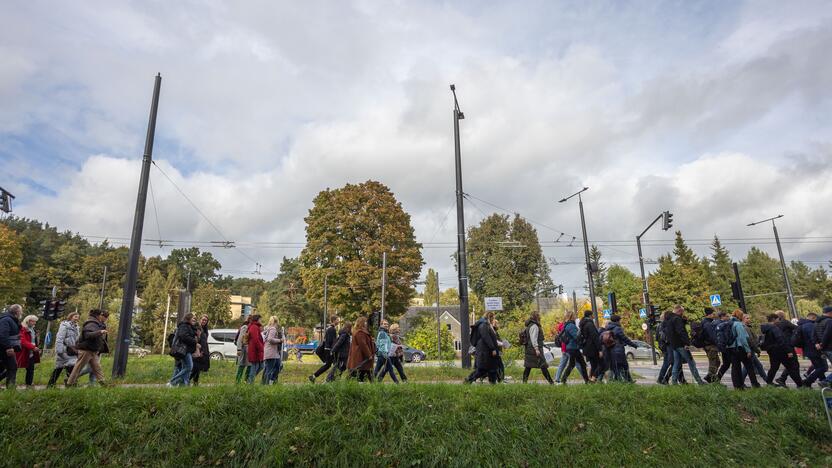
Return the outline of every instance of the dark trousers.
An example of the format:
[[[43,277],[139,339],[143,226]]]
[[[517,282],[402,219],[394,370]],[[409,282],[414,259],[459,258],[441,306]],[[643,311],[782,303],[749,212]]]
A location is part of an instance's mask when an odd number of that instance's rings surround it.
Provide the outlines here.
[[[822,355],[817,353],[810,355],[806,355],[810,360],[812,364],[813,369],[807,377],[803,384],[806,386],[810,386],[818,379],[824,379],[826,371],[828,370],[828,366],[825,359]]]
[[[407,381],[407,378],[403,368],[402,357],[391,357],[390,360],[393,367],[398,373],[402,381],[405,382]]]
[[[316,378],[321,375],[323,374],[331,368],[333,363],[333,359],[331,355],[326,358],[326,359],[321,367],[314,372],[313,375]]]
[[[586,358],[591,368],[589,374],[591,377],[598,378],[603,372],[601,363],[602,361],[597,352],[586,354]]]
[[[346,368],[346,360],[345,360],[339,362],[332,367],[329,373],[326,378],[326,382],[332,382],[343,373]]]
[[[17,364],[15,355],[9,356],[3,351],[0,357],[0,380],[5,377],[7,388],[15,388],[16,386]]]
[[[755,388],[761,386],[757,380],[752,361],[748,354],[743,348],[731,348],[731,377],[734,388],[739,389],[745,388],[742,373],[742,367],[745,366],[745,368],[749,370],[748,376],[751,381],[751,385]]]
[[[394,383],[399,383],[395,373],[392,362],[392,358],[379,358],[377,361],[375,377],[380,383],[388,372]],[[382,370],[378,371],[379,367]]]
[[[472,383],[480,378],[487,377],[490,384],[496,384],[497,380],[497,376],[498,372],[497,369],[490,369],[478,368],[473,372],[465,379],[464,383]]]
[[[662,384],[666,384],[669,382],[672,371],[673,357],[673,352],[671,347],[667,346],[661,349],[663,356],[663,361],[660,369],[658,374],[657,383]]]
[[[26,368],[25,380],[25,384],[28,386],[32,386],[33,384],[34,375],[35,371],[35,364],[34,362],[30,362]]]
[[[72,370],[73,366],[69,366],[67,367],[63,367],[55,368],[52,373],[48,382],[47,387],[51,387],[55,385],[62,372],[65,372],[68,378]]]
[[[365,379],[371,382],[373,381],[373,375],[372,371],[362,370],[353,370],[350,374],[349,378],[357,378],[359,382],[364,382]]]
[[[605,356],[607,360],[607,364],[612,372],[613,379],[616,380],[628,382],[632,382],[632,379],[630,375],[628,362],[625,353],[607,352]]]
[[[788,365],[785,361],[783,363],[785,368],[781,374],[776,380],[778,383],[785,384],[786,380],[790,375],[789,369],[789,365],[795,366],[798,370],[798,374],[800,374],[800,367],[797,354],[793,348],[789,348],[788,351],[792,354],[792,358],[785,357],[786,361],[790,361]]]
[[[713,381],[720,382],[722,378],[727,371],[732,365],[732,354],[728,351],[724,351],[726,352],[721,352],[722,363],[718,370],[717,375]]]
[[[788,357],[786,352],[779,351],[769,351],[768,354],[770,358],[770,368],[766,377],[766,382],[772,384],[781,364],[784,365],[783,384],[785,384],[785,376],[789,375],[798,387],[802,385],[802,379],[800,375],[799,362],[794,358],[794,354],[791,359]]]
[[[588,377],[586,369],[586,363],[584,357],[580,351],[581,350],[568,350],[567,352],[570,358],[568,364],[561,377],[561,382],[565,383],[570,373],[577,363],[579,372],[586,383],[588,381]]]

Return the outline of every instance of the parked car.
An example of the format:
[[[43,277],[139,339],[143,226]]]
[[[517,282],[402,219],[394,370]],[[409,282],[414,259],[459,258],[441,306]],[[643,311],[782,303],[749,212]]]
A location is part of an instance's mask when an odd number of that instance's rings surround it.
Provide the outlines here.
[[[404,356],[404,362],[410,362],[417,363],[422,362],[426,358],[426,354],[422,351],[408,346],[406,345],[402,345]]]
[[[146,356],[151,353],[151,351],[145,348],[140,347],[136,346],[130,346],[128,350],[128,353],[137,355],[138,358],[142,358]]]
[[[636,347],[625,346],[625,350],[626,354],[628,360],[641,359],[652,359],[652,355],[650,345],[644,341],[632,340],[638,346]],[[656,354],[657,358],[661,358],[661,352],[657,347]]]
[[[232,359],[236,359],[237,351],[235,340],[237,333],[237,329],[210,329],[208,335],[208,344],[210,352],[210,359],[215,360]]]

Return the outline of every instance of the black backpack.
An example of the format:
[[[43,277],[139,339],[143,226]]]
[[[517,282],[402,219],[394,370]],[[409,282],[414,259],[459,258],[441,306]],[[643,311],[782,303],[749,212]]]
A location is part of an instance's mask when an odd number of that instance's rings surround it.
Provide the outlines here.
[[[759,348],[763,351],[768,351],[770,347],[770,344],[768,340],[766,340],[767,333],[764,333],[758,336],[758,344]]]
[[[701,322],[691,322],[691,344],[695,347],[699,348],[703,348],[706,344],[705,339],[705,334]]]
[[[804,342],[803,331],[801,327],[799,327],[792,333],[791,346],[798,348],[804,348],[805,343]]]
[[[721,320],[715,327],[717,341],[716,345],[721,352],[725,352],[736,340],[736,335],[733,328],[733,320]]]
[[[521,346],[525,346],[528,344],[529,340],[529,336],[528,327],[524,327],[519,333],[518,337],[518,341],[520,345]]]

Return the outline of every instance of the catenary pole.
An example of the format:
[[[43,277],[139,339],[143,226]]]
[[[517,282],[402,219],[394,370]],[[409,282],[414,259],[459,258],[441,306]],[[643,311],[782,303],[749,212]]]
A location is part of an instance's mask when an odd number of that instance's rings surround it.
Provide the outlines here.
[[[457,215],[457,229],[458,247],[457,254],[460,310],[461,364],[463,368],[471,368],[471,358],[469,353],[470,341],[469,301],[468,290],[467,263],[465,240],[464,207],[464,195],[462,181],[461,152],[459,126],[459,121],[464,119],[464,114],[460,111],[455,91],[455,85],[451,84],[450,87],[454,97],[454,108],[453,112],[455,156],[456,201]]]
[[[155,79],[141,172],[128,260],[127,277],[125,282],[119,323],[119,327],[115,349],[112,376],[116,378],[123,378],[126,372],[127,359],[131,338],[132,320],[136,290],[144,217],[153,147],[161,81],[161,77],[158,73]]]

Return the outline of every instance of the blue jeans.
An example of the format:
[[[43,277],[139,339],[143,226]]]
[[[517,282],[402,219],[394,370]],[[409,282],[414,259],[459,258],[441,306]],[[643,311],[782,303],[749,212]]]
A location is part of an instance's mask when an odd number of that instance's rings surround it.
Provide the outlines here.
[[[560,382],[562,373],[568,365],[570,358],[568,353],[564,352],[563,351],[560,361],[559,365],[557,369],[555,378],[555,382]]]
[[[271,384],[277,381],[278,375],[280,368],[281,360],[278,358],[274,359],[265,359],[265,368],[262,380],[262,384],[266,385]]]
[[[825,374],[828,368],[825,358],[819,354],[814,354],[810,355],[806,355],[810,360],[814,369],[804,381],[804,385],[808,387],[818,379],[823,380],[825,379]]]
[[[186,386],[188,385],[193,365],[192,354],[188,353],[185,353],[185,357],[178,361],[179,366],[170,381],[170,385],[179,385]]]
[[[674,361],[673,356],[673,352],[671,348],[667,347],[663,350],[663,360],[662,365],[658,374],[657,383],[667,383],[667,379],[665,377],[667,374],[668,370],[670,370]]]
[[[752,354],[752,364],[756,373],[763,381],[767,381],[767,374],[761,362],[758,357],[754,354]],[[744,381],[747,376],[748,371],[744,366],[743,368],[742,377]]]
[[[250,363],[250,371],[247,378],[247,382],[252,385],[257,375],[264,367],[264,363],[262,362],[256,362]]]
[[[697,383],[704,383],[699,374],[694,361],[690,352],[683,347],[673,348],[673,369],[672,380],[673,384],[677,384],[681,370],[681,366],[683,362],[687,363],[691,373]]]
[[[381,382],[386,374],[389,373],[391,378],[394,383],[398,383],[398,379],[395,373],[395,370],[392,363],[392,358],[378,358],[378,362],[382,363],[381,370],[375,374],[378,382]],[[377,368],[379,367],[377,364]]]

